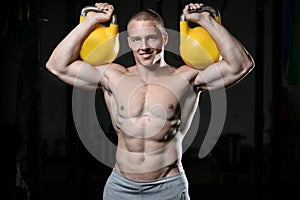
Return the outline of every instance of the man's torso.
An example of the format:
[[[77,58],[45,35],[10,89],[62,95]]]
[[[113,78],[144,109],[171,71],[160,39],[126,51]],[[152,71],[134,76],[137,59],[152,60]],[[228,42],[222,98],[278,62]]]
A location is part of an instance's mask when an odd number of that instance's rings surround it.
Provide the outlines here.
[[[181,142],[186,131],[184,127],[188,127],[192,117],[198,99],[194,87],[190,84],[196,73],[192,71],[185,73],[178,73],[174,68],[168,67],[164,67],[159,74],[150,81],[145,81],[132,70],[124,74],[117,79],[114,79],[112,83],[108,82],[111,91],[105,91],[105,98],[108,109],[111,115],[113,125],[118,135],[118,141],[116,169],[125,175],[133,179],[150,180],[172,175],[179,172],[179,168],[181,155]]]

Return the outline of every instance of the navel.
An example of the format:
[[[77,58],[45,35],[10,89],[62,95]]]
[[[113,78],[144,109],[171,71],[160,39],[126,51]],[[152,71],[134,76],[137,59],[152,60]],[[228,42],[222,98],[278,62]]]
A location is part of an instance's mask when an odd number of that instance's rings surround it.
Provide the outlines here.
[[[120,111],[121,109],[123,112],[124,108],[124,105],[121,105],[120,107]]]

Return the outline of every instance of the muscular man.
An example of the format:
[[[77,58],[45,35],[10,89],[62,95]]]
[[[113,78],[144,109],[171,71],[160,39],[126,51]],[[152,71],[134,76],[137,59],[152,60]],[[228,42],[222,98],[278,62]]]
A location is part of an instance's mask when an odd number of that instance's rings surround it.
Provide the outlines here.
[[[253,60],[239,41],[235,38],[221,25],[214,20],[207,12],[189,14],[188,9],[198,9],[204,4],[190,4],[185,7],[183,12],[187,20],[197,23],[206,29],[215,41],[222,55],[222,59],[202,70],[198,70],[185,65],[177,68],[170,66],[164,61],[163,50],[168,40],[168,35],[164,28],[164,22],[158,14],[151,10],[143,10],[137,13],[130,19],[127,27],[128,31],[128,44],[132,50],[136,62],[134,66],[126,67],[113,63],[95,66],[78,59],[78,54],[82,44],[89,33],[97,23],[108,21],[114,10],[113,6],[106,3],[95,3],[96,7],[107,10],[107,14],[91,12],[87,14],[86,19],[72,30],[55,49],[46,65],[48,69],[66,83],[86,88],[101,88],[104,94],[106,104],[110,113],[113,125],[118,137],[118,145],[115,166],[107,182],[104,192],[104,199],[108,200],[113,199],[157,199],[161,200],[168,199],[189,199],[188,190],[188,183],[181,162],[182,140],[190,126],[198,100],[200,92],[206,90],[212,90],[233,85],[243,78],[254,66]]]

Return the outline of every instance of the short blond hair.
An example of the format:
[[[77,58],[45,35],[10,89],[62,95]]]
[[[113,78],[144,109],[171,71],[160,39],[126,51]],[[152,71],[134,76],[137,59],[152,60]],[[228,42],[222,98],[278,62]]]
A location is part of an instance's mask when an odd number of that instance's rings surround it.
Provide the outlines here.
[[[143,9],[145,10],[141,10],[136,13],[130,18],[128,22],[127,28],[127,30],[130,23],[131,22],[135,20],[138,21],[144,21],[151,20],[155,21],[158,26],[159,26],[164,30],[165,27],[164,22],[162,18],[158,13],[151,9]]]

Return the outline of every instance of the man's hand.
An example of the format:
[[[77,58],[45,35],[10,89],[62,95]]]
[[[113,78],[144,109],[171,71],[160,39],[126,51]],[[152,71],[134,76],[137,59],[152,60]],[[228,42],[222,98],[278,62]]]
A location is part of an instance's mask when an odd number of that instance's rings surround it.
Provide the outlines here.
[[[106,13],[98,12],[100,13],[91,11],[86,14],[86,18],[89,19],[93,19],[97,21],[97,23],[100,23],[105,22],[110,20],[114,10],[114,7],[111,5],[107,3],[95,3],[95,6],[100,10],[105,12]]]
[[[200,3],[191,3],[187,5],[186,5],[184,9],[183,8],[183,13],[188,21],[194,22],[200,24],[201,24],[201,21],[205,18],[210,17],[210,13],[209,12],[195,13],[190,13],[190,11],[195,10],[197,10],[204,6],[204,4]]]

